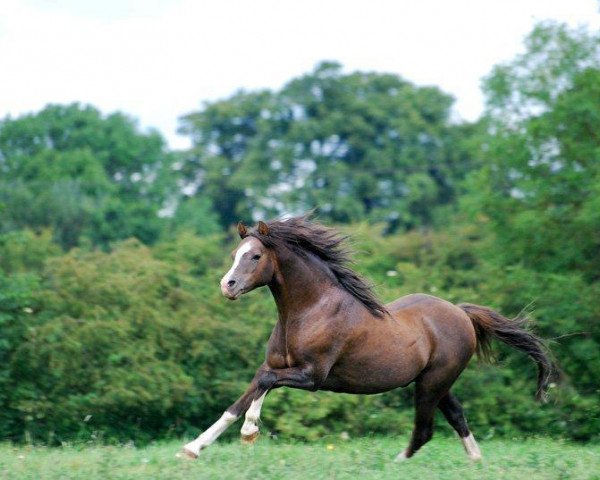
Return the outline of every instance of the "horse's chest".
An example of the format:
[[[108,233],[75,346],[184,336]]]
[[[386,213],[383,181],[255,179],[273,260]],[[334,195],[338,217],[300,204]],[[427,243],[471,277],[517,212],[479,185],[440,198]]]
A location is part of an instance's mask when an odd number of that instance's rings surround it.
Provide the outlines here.
[[[267,364],[272,368],[276,369],[289,368],[294,366],[298,363],[295,355],[284,348],[279,349],[272,349],[268,351],[267,358]]]
[[[268,347],[267,356],[267,364],[272,368],[277,369],[294,367],[302,363],[303,342],[299,333],[279,322],[275,328],[271,336]]]

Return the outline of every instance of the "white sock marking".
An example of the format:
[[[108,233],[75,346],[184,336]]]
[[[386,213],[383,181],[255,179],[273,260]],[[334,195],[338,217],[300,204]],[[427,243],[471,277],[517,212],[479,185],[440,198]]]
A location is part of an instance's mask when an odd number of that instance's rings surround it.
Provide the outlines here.
[[[400,453],[399,453],[395,459],[395,462],[402,462],[408,459],[408,457],[406,451],[407,450],[405,450]]]
[[[482,458],[482,455],[479,447],[471,432],[467,437],[461,437],[461,440],[469,458],[473,460],[478,460]]]
[[[227,411],[222,415],[219,420],[206,430],[194,440],[185,445],[184,449],[198,456],[200,450],[206,447],[215,441],[230,425],[236,421],[239,418]]]
[[[247,411],[245,416],[245,420],[243,425],[241,429],[241,434],[246,437],[254,434],[259,431],[258,422],[263,402],[267,393],[266,391],[261,397],[252,401],[251,405]]]

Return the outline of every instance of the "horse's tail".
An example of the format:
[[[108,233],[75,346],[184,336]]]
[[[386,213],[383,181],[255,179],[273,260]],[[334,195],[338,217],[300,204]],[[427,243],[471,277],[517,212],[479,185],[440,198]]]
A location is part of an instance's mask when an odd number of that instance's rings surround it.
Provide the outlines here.
[[[550,379],[554,370],[554,366],[547,353],[547,349],[539,338],[527,329],[528,317],[524,315],[520,315],[511,320],[487,307],[471,304],[460,304],[459,306],[469,317],[473,323],[475,329],[477,341],[477,354],[487,361],[491,356],[491,338],[495,337],[508,345],[524,352],[531,357],[538,367],[536,399],[540,401],[545,401]]]

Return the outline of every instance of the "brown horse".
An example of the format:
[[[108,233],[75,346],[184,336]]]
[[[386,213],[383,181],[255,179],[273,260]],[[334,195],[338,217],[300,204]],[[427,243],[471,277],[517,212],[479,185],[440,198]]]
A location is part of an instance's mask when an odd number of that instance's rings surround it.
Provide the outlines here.
[[[318,390],[362,394],[381,393],[415,382],[415,425],[408,448],[398,455],[397,460],[409,458],[432,437],[434,412],[438,407],[461,439],[468,456],[475,460],[482,457],[479,448],[469,429],[460,403],[450,390],[476,350],[486,356],[492,336],[530,355],[538,366],[537,399],[544,397],[552,367],[541,341],[525,329],[523,319],[509,320],[488,308],[469,304],[454,305],[441,299],[423,294],[408,295],[384,306],[376,298],[364,281],[348,267],[349,257],[343,246],[344,238],[331,229],[310,221],[307,216],[267,223],[259,222],[257,228],[249,229],[239,223],[238,230],[242,240],[233,254],[233,265],[221,281],[222,294],[232,300],[258,287],[267,285],[273,294],[279,317],[270,337],[265,361],[257,371],[247,390],[212,426],[183,448],[182,455],[193,459],[244,413],[246,418],[241,430],[242,440],[253,441],[258,435],[258,421],[263,400],[270,390],[284,386],[313,391]]]

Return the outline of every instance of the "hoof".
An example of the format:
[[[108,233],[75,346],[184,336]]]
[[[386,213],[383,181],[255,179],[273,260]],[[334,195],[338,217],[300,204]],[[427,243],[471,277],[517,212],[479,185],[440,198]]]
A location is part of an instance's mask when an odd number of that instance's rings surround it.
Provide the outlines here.
[[[247,435],[241,435],[241,440],[243,444],[252,444],[255,442],[259,435],[259,430],[257,430],[257,431],[251,434]]]
[[[409,459],[408,458],[407,454],[405,450],[397,455],[394,461],[400,463],[398,462],[403,462]]]
[[[468,456],[469,458],[472,462],[480,462],[482,461],[482,457],[481,454],[477,454],[479,455],[470,455]]]
[[[198,455],[184,448],[181,451],[176,454],[177,459],[188,460],[196,460],[198,457]]]

